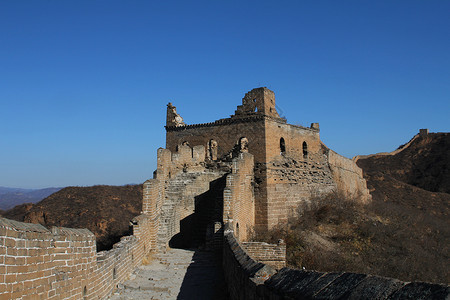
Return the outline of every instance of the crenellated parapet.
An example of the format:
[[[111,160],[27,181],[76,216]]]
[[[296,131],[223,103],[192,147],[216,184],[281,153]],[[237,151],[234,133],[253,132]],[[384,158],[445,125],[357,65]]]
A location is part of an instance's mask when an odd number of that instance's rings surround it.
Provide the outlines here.
[[[286,119],[282,118],[277,110],[274,92],[262,86],[246,93],[234,114],[227,118],[208,123],[191,125],[171,122],[166,126],[166,148],[172,151],[172,165],[170,173],[174,174],[187,167],[191,168],[202,159],[204,149],[206,162],[230,161],[238,156],[244,143],[247,152],[253,155],[254,162],[255,200],[255,223],[258,229],[268,229],[280,223],[285,223],[298,207],[317,197],[339,190],[344,191],[349,195],[361,194],[365,201],[370,198],[363,176],[358,175],[362,172],[355,164],[324,147],[320,139],[320,130],[319,123],[311,123],[311,127],[306,127],[287,123]],[[176,112],[171,107],[170,118],[175,118]],[[200,148],[182,148],[183,145],[195,146]]]
[[[0,218],[0,299],[105,299],[121,283],[129,277],[136,267],[142,264],[143,259],[150,250],[149,233],[151,224],[146,215],[140,215],[133,220],[133,235],[124,237],[108,251],[97,252],[95,236],[89,230],[58,227],[46,228],[39,224],[31,224]]]

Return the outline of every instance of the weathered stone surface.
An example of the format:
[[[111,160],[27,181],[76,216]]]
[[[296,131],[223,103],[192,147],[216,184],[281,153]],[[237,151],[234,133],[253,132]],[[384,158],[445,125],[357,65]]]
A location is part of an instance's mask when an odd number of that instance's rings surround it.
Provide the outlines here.
[[[180,249],[171,249],[164,254],[161,254],[148,265],[141,266],[135,270],[133,278],[124,282],[113,294],[109,299],[113,300],[130,299],[227,299],[227,292],[223,277],[220,261],[214,252],[186,250]]]
[[[218,268],[208,270],[210,259],[203,260],[194,254],[167,248],[176,245],[192,245],[192,241],[202,241],[194,245],[222,251],[222,267],[229,295],[233,299],[449,299],[449,286],[424,283],[404,283],[391,279],[352,273],[325,273],[284,268],[277,271],[285,262],[285,244],[244,243],[253,224],[265,230],[285,220],[302,201],[310,201],[313,196],[338,190],[350,195],[360,193],[366,201],[369,197],[361,171],[353,162],[332,152],[320,142],[318,123],[313,123],[310,128],[288,124],[276,111],[274,93],[266,88],[258,88],[247,93],[234,116],[206,124],[186,125],[172,104],[168,104],[166,149],[158,148],[158,162],[154,177],[144,183],[142,215],[132,219],[133,235],[122,239],[110,251],[96,252],[94,236],[88,230],[60,228],[47,229],[39,225],[19,223],[0,218],[0,298],[11,299],[104,299],[119,287],[114,299],[166,298],[171,299],[220,299],[225,293],[218,295],[210,289],[197,288],[197,281],[206,281],[208,286],[220,285],[220,275],[219,283],[210,281]],[[141,266],[143,262],[149,260],[149,254],[160,254],[156,267]],[[207,270],[204,274],[194,270]]]
[[[240,152],[248,152],[254,155],[255,166],[254,170],[255,184],[254,198],[255,224],[258,228],[265,229],[271,228],[281,222],[287,222],[288,217],[297,209],[298,205],[308,201],[316,196],[338,190],[351,196],[357,195],[361,197],[362,201],[369,201],[370,197],[361,170],[352,160],[340,156],[323,145],[320,140],[318,123],[313,123],[311,127],[306,127],[288,124],[285,119],[281,118],[276,109],[274,92],[266,88],[257,88],[247,93],[242,100],[242,104],[231,117],[204,124],[182,125],[173,123],[174,114],[172,105],[168,105],[168,116],[166,130],[166,148],[173,153],[179,151],[181,145],[202,146],[205,150],[205,156],[206,161],[227,160],[238,156]]]
[[[431,299],[437,299],[435,300],[444,299],[450,299],[450,287],[436,284],[425,283],[419,282],[413,282],[403,286],[403,287],[392,294],[387,299],[391,300],[410,299],[420,300]]]
[[[406,284],[398,280],[387,278],[375,276],[368,275],[354,288],[348,291],[345,297],[350,300],[354,300],[365,299],[369,300],[372,299],[387,299],[388,296]]]

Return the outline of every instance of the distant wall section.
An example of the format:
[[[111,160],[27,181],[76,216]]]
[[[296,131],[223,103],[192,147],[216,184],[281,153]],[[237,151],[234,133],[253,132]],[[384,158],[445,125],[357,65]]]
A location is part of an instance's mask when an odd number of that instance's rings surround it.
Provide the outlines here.
[[[333,179],[337,186],[337,190],[341,192],[348,197],[353,198],[360,200],[364,203],[371,201],[371,196],[367,187],[366,179],[364,179],[362,169],[357,166],[356,162],[350,159],[344,157],[329,149],[326,150],[327,153],[328,161],[333,178]]]

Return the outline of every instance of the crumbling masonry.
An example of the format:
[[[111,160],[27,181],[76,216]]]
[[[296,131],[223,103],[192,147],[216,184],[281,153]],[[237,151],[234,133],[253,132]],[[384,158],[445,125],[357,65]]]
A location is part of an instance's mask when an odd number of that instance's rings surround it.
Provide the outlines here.
[[[370,197],[361,169],[351,160],[337,154],[325,146],[320,140],[318,123],[313,123],[309,128],[289,124],[277,112],[274,93],[266,88],[256,88],[246,94],[233,116],[210,123],[187,125],[170,102],[167,107],[166,138],[166,149],[160,149],[158,153],[158,168],[154,179],[146,182],[145,186],[144,213],[154,213],[161,218],[156,222],[159,230],[154,242],[163,248],[169,242],[168,238],[180,232],[179,224],[203,232],[215,232],[225,223],[230,223],[236,235],[241,241],[245,241],[249,230],[255,228],[266,230],[282,222],[287,222],[289,216],[294,214],[299,204],[308,202],[315,197],[335,191],[340,191],[349,195],[359,195],[363,201],[368,201]],[[217,202],[208,204],[213,211],[207,215],[215,216],[200,226],[200,210],[206,211],[205,204],[195,206],[199,201],[194,194],[207,191],[208,182],[218,179],[228,173],[223,203]],[[190,236],[198,234],[186,231],[181,233],[186,240],[193,240]],[[190,221],[185,218],[197,217]]]
[[[318,195],[339,191],[349,195],[358,195],[362,201],[369,201],[370,197],[361,171],[354,162],[335,153],[320,142],[318,123],[313,123],[309,128],[287,124],[286,120],[280,117],[276,110],[274,93],[266,88],[257,88],[246,94],[232,117],[205,124],[186,125],[172,104],[168,104],[166,129],[167,133],[166,149],[158,149],[158,163],[153,178],[145,182],[142,214],[131,221],[133,235],[124,237],[110,251],[96,252],[95,236],[86,229],[46,228],[37,224],[28,224],[0,218],[0,299],[106,299],[146,258],[148,254],[164,252],[168,246],[189,247],[204,246],[222,251],[224,274],[231,299],[423,299],[432,296],[436,299],[446,299],[450,293],[449,286],[421,283],[405,283],[397,280],[361,274],[343,273],[323,273],[285,268],[286,245],[280,240],[278,245],[247,241],[249,230],[254,227],[267,230],[280,222],[286,222],[298,205],[306,203]]]

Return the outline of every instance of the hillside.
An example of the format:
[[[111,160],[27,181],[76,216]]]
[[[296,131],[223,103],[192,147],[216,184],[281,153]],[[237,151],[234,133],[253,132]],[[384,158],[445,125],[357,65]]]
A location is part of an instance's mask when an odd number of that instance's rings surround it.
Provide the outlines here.
[[[53,194],[36,204],[29,203],[20,205],[3,213],[4,217],[20,221],[32,223],[39,223],[47,227],[54,226],[59,226],[77,228],[87,228],[95,234],[97,238],[97,246],[99,251],[109,248],[120,239],[120,237],[129,234],[129,224],[131,219],[140,214],[142,203],[142,185],[128,185],[126,186],[103,186],[81,187],[67,187]]]
[[[315,203],[312,207],[299,209],[299,217],[291,219],[289,227],[281,226],[275,229],[265,236],[260,233],[254,238],[261,238],[273,242],[282,236],[286,239],[288,262],[292,267],[304,268],[325,271],[350,271],[397,278],[406,281],[424,281],[438,283],[450,283],[450,204],[449,184],[450,148],[450,134],[442,133],[417,136],[410,145],[392,155],[373,155],[357,160],[358,165],[362,168],[373,198],[372,202],[365,206],[357,204],[353,199],[346,199],[341,195],[333,195],[320,199],[315,199]]]
[[[450,133],[432,133],[425,135],[420,135],[415,138],[410,145],[394,155],[375,155],[365,158],[358,159],[357,163],[369,177],[377,174],[387,176],[401,182],[415,186],[431,192],[437,192],[450,193]]]
[[[62,188],[56,188],[34,189],[28,189],[12,188],[0,187],[0,210],[7,210],[12,208],[17,205],[25,203],[35,203],[40,201],[52,194],[60,190]]]

